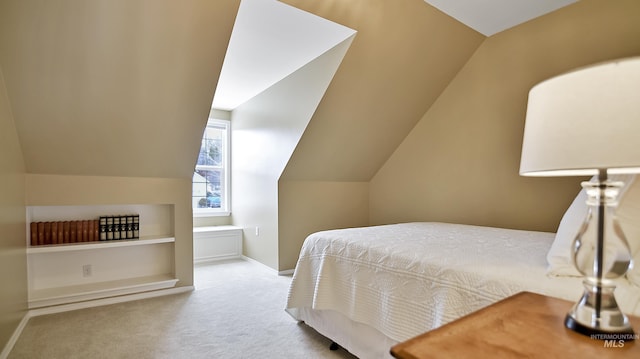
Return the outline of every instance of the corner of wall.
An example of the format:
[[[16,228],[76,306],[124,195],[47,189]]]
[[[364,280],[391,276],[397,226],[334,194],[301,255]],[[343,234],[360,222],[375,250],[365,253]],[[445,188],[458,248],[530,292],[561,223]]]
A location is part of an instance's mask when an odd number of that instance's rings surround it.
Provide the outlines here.
[[[0,283],[2,283],[3,300],[0,304],[0,347],[5,347],[11,343],[17,329],[24,320],[27,308],[27,281],[26,248],[25,174],[25,166],[8,95],[6,90],[2,68],[0,67],[0,211],[0,233],[2,237],[0,241]]]

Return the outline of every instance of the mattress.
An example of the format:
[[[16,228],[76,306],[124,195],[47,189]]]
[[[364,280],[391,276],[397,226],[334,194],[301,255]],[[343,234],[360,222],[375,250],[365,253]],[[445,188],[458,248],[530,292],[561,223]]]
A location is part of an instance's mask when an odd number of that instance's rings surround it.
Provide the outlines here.
[[[578,300],[582,293],[581,279],[574,277],[547,277],[546,272],[546,255],[554,239],[554,233],[515,230],[445,223],[417,222],[316,232],[304,241],[292,281],[285,310],[298,320],[305,320],[303,314],[310,311],[334,313],[359,325],[369,326],[394,342],[400,342],[442,325],[521,291],[528,291],[574,301]],[[616,290],[616,297],[621,308],[625,313],[640,314],[640,289],[623,281]],[[340,344],[340,338],[331,338]]]

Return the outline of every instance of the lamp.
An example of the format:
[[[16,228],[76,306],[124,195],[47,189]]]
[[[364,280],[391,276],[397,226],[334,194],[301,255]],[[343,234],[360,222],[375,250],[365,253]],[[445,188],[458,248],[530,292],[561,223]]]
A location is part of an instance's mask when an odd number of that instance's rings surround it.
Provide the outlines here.
[[[627,241],[614,215],[618,194],[623,183],[609,180],[609,174],[640,174],[640,56],[600,64],[576,70],[547,80],[533,87],[529,94],[520,167],[520,176],[578,176],[595,175],[595,181],[581,183],[587,194],[588,214],[572,245],[573,259],[577,269],[584,275],[584,294],[565,317],[565,326],[581,334],[594,335],[623,334],[623,338],[633,337],[633,331],[626,316],[619,309],[614,296],[615,284],[613,279],[624,276],[632,261]]]

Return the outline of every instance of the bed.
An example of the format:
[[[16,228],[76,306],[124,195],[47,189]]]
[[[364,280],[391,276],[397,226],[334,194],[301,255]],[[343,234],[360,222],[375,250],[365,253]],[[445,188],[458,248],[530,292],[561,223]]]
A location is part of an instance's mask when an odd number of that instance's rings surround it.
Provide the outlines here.
[[[551,233],[433,222],[416,222],[323,231],[312,234],[304,242],[292,280],[285,311],[298,321],[302,321],[360,358],[390,358],[389,349],[392,345],[442,325],[521,291],[530,291],[576,302],[582,294],[582,279],[575,275],[569,259],[569,245],[583,214],[580,194],[563,218],[557,233]],[[640,283],[621,277],[616,290],[617,302],[624,313],[640,315]]]

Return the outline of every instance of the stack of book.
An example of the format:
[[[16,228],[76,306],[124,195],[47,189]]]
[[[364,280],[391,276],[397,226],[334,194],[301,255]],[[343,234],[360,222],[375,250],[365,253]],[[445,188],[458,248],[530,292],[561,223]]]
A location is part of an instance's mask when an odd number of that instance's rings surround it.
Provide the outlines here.
[[[99,219],[99,240],[111,240],[134,239],[139,239],[139,214],[131,214],[129,215],[101,216]]]
[[[30,223],[30,232],[31,246],[71,243],[89,242],[98,240],[98,220],[76,220],[74,221],[35,222]]]
[[[90,220],[55,221],[39,222],[30,222],[30,242],[31,246],[64,244],[71,243],[77,243],[112,240],[135,239],[139,238],[139,214],[133,214],[129,215],[102,216],[98,219]]]

